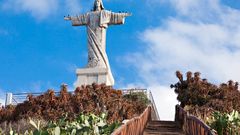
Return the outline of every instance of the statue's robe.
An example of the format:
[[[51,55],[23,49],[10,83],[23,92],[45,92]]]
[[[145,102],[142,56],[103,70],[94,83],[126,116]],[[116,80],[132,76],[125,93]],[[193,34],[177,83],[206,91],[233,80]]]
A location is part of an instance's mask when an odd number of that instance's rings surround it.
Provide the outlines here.
[[[109,63],[106,52],[106,30],[110,24],[111,25],[123,24],[125,19],[126,15],[125,13],[114,13],[110,11],[104,10],[100,10],[102,11],[94,11],[75,17],[72,18],[72,25],[75,26],[79,26],[86,25],[87,29],[88,41],[88,63],[87,67],[94,68],[94,67],[105,68],[110,69]]]

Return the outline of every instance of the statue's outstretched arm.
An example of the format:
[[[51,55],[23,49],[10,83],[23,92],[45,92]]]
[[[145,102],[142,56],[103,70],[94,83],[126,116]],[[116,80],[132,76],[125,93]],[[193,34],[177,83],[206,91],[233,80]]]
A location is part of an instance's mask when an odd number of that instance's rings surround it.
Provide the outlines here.
[[[131,13],[125,12],[121,12],[117,13],[111,12],[111,18],[109,23],[107,24],[112,25],[124,24],[125,20],[125,17],[131,16],[133,14]]]
[[[67,15],[69,16],[64,16],[64,20],[70,20],[71,21],[73,26],[77,26],[86,25],[88,21],[88,14],[82,14],[84,15],[75,16],[71,16]]]

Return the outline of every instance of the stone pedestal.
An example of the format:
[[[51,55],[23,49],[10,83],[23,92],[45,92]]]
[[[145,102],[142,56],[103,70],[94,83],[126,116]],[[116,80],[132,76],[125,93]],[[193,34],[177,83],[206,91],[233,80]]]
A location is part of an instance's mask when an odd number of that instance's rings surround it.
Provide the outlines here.
[[[74,85],[76,86],[74,87],[79,87],[83,85],[91,85],[93,83],[101,84],[104,83],[108,86],[113,86],[114,84],[114,79],[111,72],[108,69],[104,68],[83,68],[81,69],[77,69],[76,72],[77,76],[77,80]]]

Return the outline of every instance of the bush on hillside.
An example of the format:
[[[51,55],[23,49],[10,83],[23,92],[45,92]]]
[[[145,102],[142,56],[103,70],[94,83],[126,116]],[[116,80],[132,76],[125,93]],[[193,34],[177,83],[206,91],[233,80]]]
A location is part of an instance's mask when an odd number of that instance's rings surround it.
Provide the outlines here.
[[[177,70],[176,75],[179,80],[180,81],[170,87],[175,89],[175,93],[178,94],[177,98],[180,103],[181,107],[186,108],[190,111],[194,113],[194,110],[205,111],[207,111],[206,112],[215,110],[221,112],[225,112],[229,113],[233,111],[234,110],[240,111],[240,92],[238,89],[238,82],[234,82],[231,80],[218,86],[211,83],[206,80],[208,79],[201,79],[200,74],[199,72],[194,73],[192,76],[192,72],[187,72],[186,75],[186,80],[184,80],[183,75],[178,71]]]
[[[123,98],[133,102],[137,102],[143,105],[144,106],[139,106],[140,108],[138,109],[142,110],[146,108],[146,107],[150,102],[148,98],[146,93],[144,92],[134,92],[132,93],[128,93],[130,94],[123,95]]]
[[[186,72],[186,77],[185,81],[181,72],[177,71],[176,75],[179,80],[176,84],[172,84],[170,88],[174,88],[177,95],[177,99],[180,103],[180,106],[191,114],[196,116],[201,119],[205,122],[209,122],[209,118],[213,120],[209,125],[219,132],[219,134],[228,134],[237,129],[240,130],[240,122],[238,121],[238,124],[233,124],[231,120],[230,113],[236,111],[240,112],[240,92],[238,89],[238,83],[231,80],[226,83],[223,83],[218,86],[211,83],[206,80],[208,79],[202,79],[199,72],[194,73],[190,72]],[[238,120],[239,117],[233,120],[235,121]]]
[[[98,115],[102,113],[107,113],[107,122],[112,123],[117,121],[121,122],[125,119],[130,119],[142,113],[147,105],[137,101],[130,100],[126,98],[123,98],[122,92],[120,90],[116,90],[111,87],[104,84],[99,85],[95,84],[91,84],[93,85],[84,86],[76,88],[73,94],[69,93],[66,86],[62,87],[58,96],[53,90],[49,90],[45,93],[39,96],[28,95],[28,100],[23,103],[21,103],[16,106],[8,106],[0,110],[0,123],[6,122],[16,122],[23,119],[28,119],[29,117],[37,119],[40,119],[48,121],[50,120],[55,121],[63,116],[67,115],[66,119],[70,121],[75,119],[79,113],[88,114],[92,113]]]

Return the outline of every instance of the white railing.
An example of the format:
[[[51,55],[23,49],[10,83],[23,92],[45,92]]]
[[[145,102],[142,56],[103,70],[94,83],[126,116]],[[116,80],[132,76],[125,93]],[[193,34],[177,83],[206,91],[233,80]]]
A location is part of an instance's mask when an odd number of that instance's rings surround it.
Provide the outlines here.
[[[145,93],[147,96],[147,89],[141,89],[135,88],[133,89],[121,89],[121,90],[123,93],[123,95],[128,94],[141,92]]]
[[[7,93],[6,96],[5,105],[11,105],[9,104],[16,105],[19,103],[21,103],[25,101],[26,99],[27,101],[27,96],[29,95],[38,96],[44,94],[44,92],[38,92],[32,93],[28,92],[30,93]],[[133,93],[142,92],[146,94],[147,95],[148,95],[147,90],[148,89],[140,89],[135,88],[131,89],[119,89],[122,90],[123,94],[124,95]],[[59,94],[61,92],[55,92],[55,94]],[[70,91],[68,92],[72,93],[75,91]]]
[[[5,106],[12,104],[10,105],[16,105],[23,102],[27,100],[27,97],[28,95],[37,96],[44,94],[44,92],[38,92],[33,93],[7,93],[6,95]],[[59,94],[61,92],[55,92],[55,94]],[[71,93],[74,91],[68,91]]]
[[[151,115],[153,115],[152,118],[154,120],[160,120],[159,114],[154,100],[153,96],[151,91],[149,91],[148,98],[150,101],[152,105],[152,109],[153,109],[152,113],[156,113]],[[154,117],[155,117],[155,118],[154,119]]]

